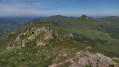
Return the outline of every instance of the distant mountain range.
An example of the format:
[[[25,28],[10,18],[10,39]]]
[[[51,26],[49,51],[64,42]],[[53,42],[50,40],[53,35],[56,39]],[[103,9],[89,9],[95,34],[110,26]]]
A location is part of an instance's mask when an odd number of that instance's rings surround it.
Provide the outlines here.
[[[15,30],[16,29],[21,28],[30,23],[32,19],[33,21],[34,17],[0,17],[0,36],[4,34],[10,33],[11,32]]]

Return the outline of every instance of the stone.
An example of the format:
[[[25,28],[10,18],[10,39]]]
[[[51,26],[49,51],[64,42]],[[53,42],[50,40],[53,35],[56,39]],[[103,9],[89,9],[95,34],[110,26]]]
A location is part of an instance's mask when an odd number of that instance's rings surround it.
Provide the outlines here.
[[[21,47],[25,47],[25,43],[23,42]]]
[[[47,45],[43,42],[41,41],[37,43],[37,46],[42,47],[40,46],[44,46]]]
[[[63,54],[64,57],[68,56],[66,55],[68,54]]]
[[[22,38],[20,37],[24,34],[19,34],[21,35],[17,36],[15,41],[18,41]]]
[[[59,36],[57,32],[53,34],[56,36]]]
[[[34,35],[30,36],[29,36],[28,40],[32,40],[36,38],[35,37]]]
[[[44,36],[44,40],[48,40],[53,38],[53,37],[52,33],[46,33]]]
[[[10,47],[14,44],[11,43],[7,46]]]

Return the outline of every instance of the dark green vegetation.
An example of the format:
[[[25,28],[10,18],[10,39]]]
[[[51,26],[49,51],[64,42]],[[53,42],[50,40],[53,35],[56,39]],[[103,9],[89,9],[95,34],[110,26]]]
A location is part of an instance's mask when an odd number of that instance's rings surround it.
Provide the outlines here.
[[[13,33],[6,35],[0,37],[0,66],[7,67],[15,67],[19,66],[24,67],[26,66],[31,67],[46,67],[54,63],[61,62],[61,61],[73,56],[79,50],[85,50],[86,46],[88,45],[92,47],[93,47],[93,49],[89,51],[96,53],[94,52],[99,52],[111,57],[115,57],[113,56],[119,57],[119,35],[118,37],[119,31],[118,33],[119,25],[119,18],[117,17],[107,17],[99,19],[92,18],[84,15],[83,16],[79,18],[67,17],[58,15],[58,16],[45,17],[43,18],[41,17],[33,20],[33,23],[30,24],[25,27],[25,28],[14,31],[16,33]],[[24,32],[28,29],[35,27],[41,27],[43,26],[48,27],[54,31],[52,32],[56,32],[60,35],[58,37],[62,40],[57,39],[57,37],[48,41],[47,45],[42,47],[36,47],[36,42],[35,44],[34,40],[29,42],[24,48],[15,49],[11,50],[7,50],[6,47],[7,47],[9,43],[13,42],[19,34]],[[73,34],[73,37],[64,37],[64,35],[68,35],[69,33]],[[67,54],[69,56],[65,57],[63,56],[63,54]],[[67,63],[62,66],[66,66],[70,64],[71,63]],[[113,60],[116,62],[119,62],[115,60]],[[40,38],[39,36],[38,38]]]
[[[30,23],[33,18],[34,17],[0,17],[0,36],[4,34],[6,34],[11,32],[15,30],[16,29],[21,28],[25,26]]]
[[[115,59],[113,59],[114,62],[119,63],[119,60]]]

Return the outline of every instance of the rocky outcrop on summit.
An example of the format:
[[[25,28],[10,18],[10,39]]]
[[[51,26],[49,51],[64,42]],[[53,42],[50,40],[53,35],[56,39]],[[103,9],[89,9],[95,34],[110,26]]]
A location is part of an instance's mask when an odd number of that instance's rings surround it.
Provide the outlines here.
[[[62,62],[56,64],[56,63],[49,66],[50,67],[56,67],[64,64],[68,62],[72,63],[67,67],[119,67],[119,64],[113,61],[113,59],[105,56],[102,54],[98,53],[94,54],[87,51],[86,52],[82,51],[80,51],[76,53],[76,55],[66,60],[65,60]],[[76,59],[78,60],[75,60]]]
[[[17,47],[17,48],[21,47],[25,47],[25,45],[29,42],[33,40],[36,40],[36,45],[39,46],[44,46],[47,44],[45,42],[48,40],[53,38],[54,34],[52,31],[53,30],[51,30],[47,27],[33,27],[35,28],[28,29],[25,33],[21,33],[20,35],[16,37],[16,40],[12,43],[9,44],[8,49],[11,48],[12,48],[12,49]]]

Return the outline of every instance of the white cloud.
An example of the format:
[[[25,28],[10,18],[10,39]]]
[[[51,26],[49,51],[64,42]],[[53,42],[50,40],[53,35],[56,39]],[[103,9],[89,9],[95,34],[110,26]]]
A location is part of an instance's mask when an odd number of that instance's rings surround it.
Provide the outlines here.
[[[4,7],[1,8],[0,6],[0,12],[1,14],[0,15],[3,16],[23,16],[32,15],[30,16],[34,15],[32,16],[37,15],[47,15],[51,13],[49,12],[36,9],[21,9],[14,7],[15,8],[11,7],[7,7],[3,8]]]
[[[44,9],[50,8],[49,4],[46,2],[32,2],[28,3],[24,2],[20,3],[21,2],[17,2],[15,3],[0,3],[0,15],[3,16],[24,16],[28,15],[26,16],[32,15],[30,16],[34,15],[32,16],[37,15],[50,15],[51,13],[47,11],[43,10]]]

